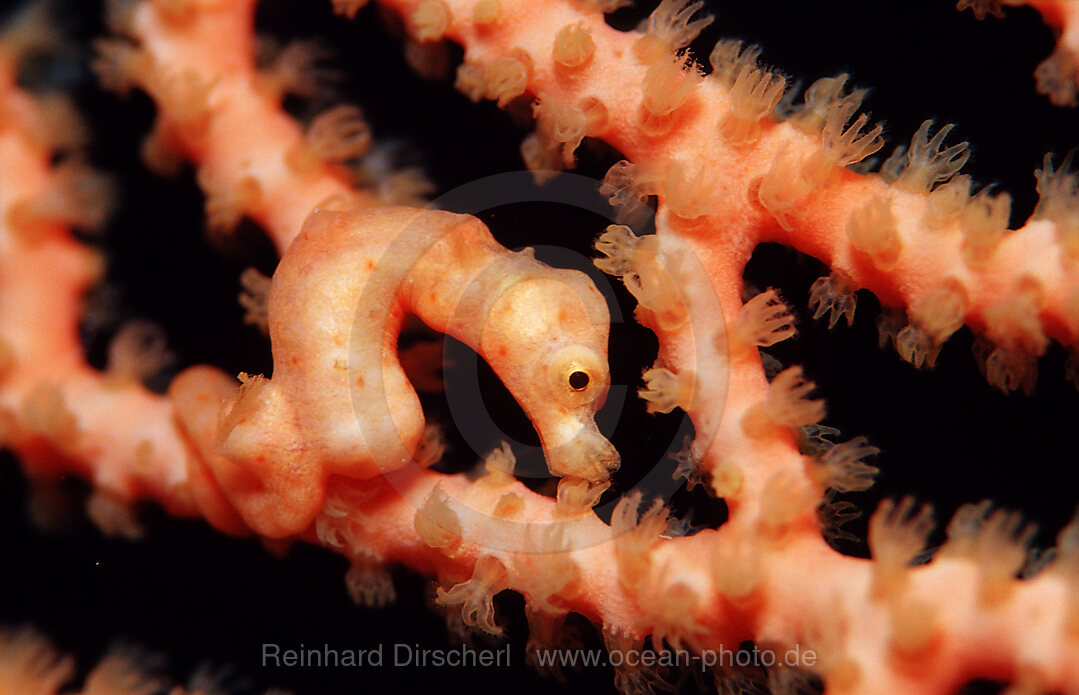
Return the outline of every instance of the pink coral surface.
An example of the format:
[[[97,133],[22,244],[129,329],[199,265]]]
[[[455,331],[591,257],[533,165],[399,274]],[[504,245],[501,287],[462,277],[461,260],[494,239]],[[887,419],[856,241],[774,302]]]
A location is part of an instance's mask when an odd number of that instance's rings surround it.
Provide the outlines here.
[[[1070,597],[1058,587],[1029,594],[1012,616],[995,616],[977,567],[958,566],[918,585],[933,597],[875,607],[859,598],[867,589],[863,562],[843,561],[820,541],[815,518],[768,508],[766,492],[782,482],[765,475],[791,456],[792,436],[772,433],[773,423],[745,425],[747,445],[714,453],[707,477],[728,505],[671,479],[688,421],[680,415],[650,415],[634,394],[656,355],[655,338],[631,320],[636,298],[592,269],[592,278],[612,300],[612,394],[597,419],[624,459],[600,514],[609,519],[617,496],[639,485],[667,497],[671,511],[694,526],[715,527],[727,516],[766,520],[760,536],[795,534],[769,570],[762,601],[717,601],[715,614],[685,601],[678,589],[703,585],[708,533],[656,552],[635,579],[633,566],[600,549],[590,553],[585,593],[567,604],[608,629],[607,645],[636,646],[645,632],[713,650],[752,636],[789,646],[835,644],[830,629],[870,630],[882,611],[917,615],[927,602],[949,608],[943,630],[908,642],[905,657],[886,656],[900,638],[881,632],[840,638],[854,644],[856,669],[831,654],[829,689],[940,692],[972,677],[1014,679],[1029,687],[1075,685],[1075,674],[1028,665],[1065,663],[1077,640],[1058,631]],[[888,263],[889,250],[829,233],[865,191],[884,184],[851,176],[841,193],[779,210],[767,233],[738,239],[739,211],[707,235],[685,230],[726,308],[741,303],[740,268],[752,251],[745,278],[759,289],[774,286],[799,313],[799,338],[765,349],[785,364],[802,364],[829,409],[823,424],[878,446],[879,481],[871,490],[828,497],[871,512],[881,499],[910,495],[935,504],[939,528],[960,504],[991,499],[1041,525],[1033,544],[1050,547],[1076,502],[1069,437],[1078,401],[1064,377],[1066,349],[1076,339],[1061,297],[1046,300],[1045,329],[1056,341],[1039,362],[1035,395],[1002,394],[979,375],[967,328],[946,342],[933,370],[918,370],[876,347],[874,299],[863,291],[853,326],[828,330],[808,317],[809,284],[828,269],[773,244],[745,246],[745,239],[789,244],[826,260],[894,306],[914,301],[961,251],[933,238],[916,258]],[[264,645],[383,649],[389,661],[397,643],[440,650],[448,645],[415,575],[396,571],[398,608],[348,608],[336,558],[300,545],[281,561],[264,556],[254,543],[219,538],[203,529],[150,515],[147,537],[132,544],[104,543],[92,533],[44,537],[21,521],[27,495],[7,471],[3,618],[37,621],[77,652],[119,633],[174,655],[181,672],[199,658],[231,661],[263,682],[287,685],[301,692],[352,692],[355,688],[498,687],[523,673],[525,620],[520,598],[505,593],[496,601],[499,622],[508,625],[514,669],[457,669],[386,665],[349,669],[262,668]],[[696,52],[702,61],[719,35],[761,42],[764,62],[807,82],[846,71],[854,85],[874,87],[862,108],[887,123],[885,150],[906,142],[925,117],[954,122],[975,151],[964,173],[1013,195],[1012,227],[1020,227],[1035,205],[1032,173],[1047,152],[1075,146],[1076,114],[1050,106],[1034,93],[1032,67],[1052,50],[1052,36],[1031,10],[1009,8],[1007,21],[978,22],[945,6],[882,13],[848,4],[729,3],[707,8],[718,17]],[[84,69],[89,38],[105,31],[81,5],[72,29],[75,58],[41,66],[38,79],[69,81],[91,122],[91,162],[119,178],[117,209],[101,242],[110,260],[103,286],[94,292],[81,331],[92,363],[101,364],[108,339],[131,317],[160,322],[181,366],[213,364],[229,374],[269,372],[268,349],[254,329],[242,328],[236,279],[246,265],[272,272],[274,252],[246,221],[232,237],[203,242],[200,195],[191,171],[171,180],[147,175],[138,160],[138,140],[151,126],[153,106],[138,92],[124,101],[97,91]],[[260,8],[259,23],[283,39],[319,35],[336,53],[327,62],[344,72],[336,90],[363,107],[378,142],[404,141],[397,155],[426,165],[444,202],[475,180],[521,168],[512,120],[489,104],[474,106],[445,84],[412,77],[371,7],[348,23],[325,9],[275,1]],[[518,442],[518,476],[535,486],[552,486],[528,421],[468,349],[452,343],[445,354],[446,397],[424,398],[428,418],[448,423],[452,441],[445,470],[464,470],[508,437]],[[533,200],[476,211],[510,249],[530,245],[551,265],[588,269],[594,241],[608,223],[599,215],[548,202],[556,181],[527,193]],[[1010,238],[972,299],[994,307],[1028,287],[1025,276],[1066,288],[1075,278],[1031,249],[1055,248],[1052,233]],[[446,575],[443,592],[490,556],[474,549],[454,558],[386,536],[367,545],[375,555]],[[775,437],[776,458],[747,462],[742,490],[725,489],[721,457],[759,455],[753,432]],[[697,404],[676,401],[694,416],[698,437],[742,424],[696,392]],[[740,192],[774,160],[754,159],[721,171],[711,188]],[[659,332],[668,365],[684,363],[687,347],[658,311],[641,318]],[[606,136],[631,162],[662,160],[645,137],[630,131]],[[585,142],[578,171],[599,180],[620,156]],[[849,556],[867,556],[865,518],[849,523],[834,545]],[[708,176],[705,165],[666,176],[660,202],[693,217],[693,204],[679,204],[672,180]],[[675,140],[699,162],[714,162],[706,136],[675,127]],[[1002,345],[1013,337],[988,310],[972,312],[971,325]],[[764,389],[763,379],[734,370],[732,408]],[[263,222],[282,249],[298,222],[271,210]],[[609,682],[610,671],[596,667],[569,676],[571,688]],[[412,506],[383,518],[399,534],[412,534]],[[732,542],[728,528],[725,562],[733,566],[759,551]],[[647,12],[622,10],[610,20],[624,30]],[[219,529],[242,530],[234,516],[212,517]],[[588,202],[561,193],[579,206],[603,209],[598,193]],[[532,576],[562,566],[533,559]],[[525,688],[552,688],[554,681],[529,677]],[[538,22],[532,38],[545,46],[551,35]],[[190,502],[179,496],[172,511],[190,515]],[[901,207],[899,227],[917,224]],[[285,192],[269,201],[289,210]],[[602,644],[595,633],[583,637],[592,648]],[[816,503],[791,493],[795,506]],[[680,686],[694,687],[691,667]],[[945,540],[939,529],[928,545]]]

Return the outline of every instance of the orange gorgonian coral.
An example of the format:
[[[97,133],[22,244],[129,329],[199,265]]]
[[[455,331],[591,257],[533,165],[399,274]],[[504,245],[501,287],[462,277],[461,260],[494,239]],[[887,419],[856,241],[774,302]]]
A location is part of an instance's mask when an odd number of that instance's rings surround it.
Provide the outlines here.
[[[88,666],[111,638],[125,637],[169,656],[169,670],[129,652],[84,677],[25,637],[0,632],[0,694],[81,682],[86,692],[156,692],[206,661],[230,663],[248,682],[200,674],[188,692],[286,687],[300,694],[438,688],[656,691],[945,693],[1009,683],[1010,692],[1079,692],[1079,527],[1068,469],[1079,329],[1079,178],[1074,161],[1077,9],[1069,2],[991,0],[884,10],[859,3],[666,1],[636,8],[602,0],[342,0],[114,0],[29,6],[13,14],[0,45],[0,439],[15,454],[4,470],[2,621],[37,625]],[[128,662],[150,674],[127,682]]]

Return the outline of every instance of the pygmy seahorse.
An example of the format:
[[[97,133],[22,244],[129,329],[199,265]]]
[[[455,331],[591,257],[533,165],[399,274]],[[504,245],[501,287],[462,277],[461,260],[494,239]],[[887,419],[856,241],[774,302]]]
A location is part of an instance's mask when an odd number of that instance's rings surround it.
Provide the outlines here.
[[[195,367],[179,375],[169,391],[194,450],[189,466],[192,494],[206,518],[223,530],[240,531],[245,526],[266,537],[293,536],[309,526],[324,502],[330,474],[365,480],[424,460],[418,454],[426,423],[420,402],[398,359],[398,337],[403,319],[412,313],[435,330],[457,338],[485,358],[537,429],[550,472],[583,489],[603,487],[620,456],[597,428],[594,418],[609,389],[607,347],[610,319],[605,300],[584,272],[549,267],[535,259],[531,249],[513,252],[497,244],[482,221],[467,215],[399,207],[342,211],[318,210],[311,214],[274,273],[268,300],[269,329],[274,359],[273,378],[241,376],[242,384],[215,368]],[[216,417],[204,406],[214,399],[224,404]]]

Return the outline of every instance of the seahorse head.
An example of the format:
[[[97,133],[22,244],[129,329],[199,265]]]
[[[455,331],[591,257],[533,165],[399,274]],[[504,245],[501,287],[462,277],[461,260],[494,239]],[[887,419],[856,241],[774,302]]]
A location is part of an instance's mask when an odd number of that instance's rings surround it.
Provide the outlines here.
[[[539,434],[550,471],[554,476],[583,478],[595,483],[604,482],[621,461],[617,451],[598,430],[593,416],[604,403],[610,384],[607,349],[610,320],[606,303],[590,279],[582,272],[552,268],[533,260],[527,251],[515,254],[528,269],[514,275],[489,306],[481,341],[481,351],[517,400]]]

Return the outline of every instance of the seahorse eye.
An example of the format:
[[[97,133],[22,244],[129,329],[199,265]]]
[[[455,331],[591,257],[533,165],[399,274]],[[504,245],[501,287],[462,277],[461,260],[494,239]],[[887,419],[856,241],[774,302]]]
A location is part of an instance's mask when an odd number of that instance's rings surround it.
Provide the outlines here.
[[[579,391],[587,387],[590,381],[589,375],[585,372],[577,370],[571,373],[568,378],[569,386],[574,390]]]
[[[543,363],[547,392],[550,398],[561,407],[566,408],[588,407],[598,398],[602,397],[606,391],[606,372],[605,365],[599,354],[588,346],[574,344],[555,350]]]

